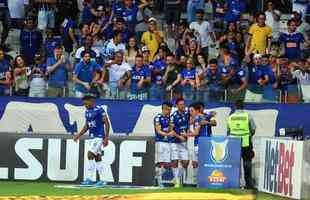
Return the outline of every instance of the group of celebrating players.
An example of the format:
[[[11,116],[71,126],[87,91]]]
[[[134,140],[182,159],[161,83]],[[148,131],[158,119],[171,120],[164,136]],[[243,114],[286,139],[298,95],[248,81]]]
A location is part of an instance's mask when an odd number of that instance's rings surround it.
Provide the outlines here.
[[[194,176],[197,176],[198,160],[198,149],[199,137],[210,137],[212,134],[212,127],[217,125],[215,118],[215,112],[206,113],[203,102],[197,102],[189,105],[187,109],[184,100],[181,98],[176,100],[176,110],[171,115],[173,104],[169,102],[164,102],[162,105],[162,112],[156,115],[154,119],[155,136],[156,146],[156,163],[157,171],[156,169],[157,180],[160,187],[164,187],[163,181],[162,179],[163,175],[168,168],[172,169],[174,180],[173,178],[174,187],[180,187],[181,185],[187,177],[187,169],[189,165],[189,152],[187,140],[191,137],[194,137],[194,153],[191,164],[194,170]]]
[[[183,182],[187,177],[187,169],[189,165],[189,153],[187,141],[189,137],[194,137],[194,155],[191,162],[194,170],[194,176],[197,175],[198,161],[198,149],[199,137],[210,137],[212,134],[212,126],[216,126],[215,112],[204,112],[204,103],[198,102],[192,104],[186,108],[184,100],[181,98],[176,100],[176,110],[171,115],[173,104],[169,102],[164,102],[162,105],[162,112],[155,116],[154,121],[156,148],[156,156],[157,178],[159,186],[163,187],[164,185],[162,179],[164,172],[169,168],[171,168],[174,176],[173,182],[175,187],[180,187]],[[91,96],[86,96],[82,99],[83,103],[86,108],[85,115],[86,121],[84,126],[78,133],[74,134],[74,140],[77,141],[88,131],[91,138],[88,154],[88,166],[85,181],[83,181],[81,185],[93,185],[101,187],[107,185],[104,180],[103,165],[101,158],[102,146],[105,147],[108,145],[109,137],[109,121],[105,111],[101,106],[95,104],[95,99]],[[100,179],[97,183],[92,182],[92,178],[96,171],[98,171]]]

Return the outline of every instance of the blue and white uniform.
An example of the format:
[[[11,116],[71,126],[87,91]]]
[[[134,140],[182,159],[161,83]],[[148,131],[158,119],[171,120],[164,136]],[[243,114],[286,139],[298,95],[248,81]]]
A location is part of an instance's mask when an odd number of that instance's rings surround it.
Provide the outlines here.
[[[173,126],[173,130],[174,130],[176,134],[181,135],[182,131],[184,133],[187,133],[190,127],[190,115],[188,111],[184,111],[182,114],[180,111],[175,111],[171,116],[171,122],[170,122]],[[171,156],[171,160],[189,160],[188,155],[188,153],[187,142],[183,142],[178,139],[174,137],[172,140],[171,148],[172,151]]]
[[[161,129],[161,131],[166,132],[166,133],[169,132],[170,119],[170,116],[165,116],[162,114],[157,114],[154,119],[155,138],[156,144],[156,162],[159,163],[163,162],[164,163],[170,163],[171,161],[171,145],[172,137],[163,136],[161,135],[157,132],[155,127],[158,125],[160,125]]]
[[[104,125],[103,118],[106,117],[106,113],[104,109],[100,106],[96,106],[94,107],[86,110],[85,115],[87,125],[88,123],[89,131],[89,136],[92,137],[89,148],[89,151],[96,155],[100,155],[102,150],[101,149],[105,135],[105,129]]]
[[[199,138],[202,137],[211,137],[211,133],[210,133],[208,128],[207,125],[201,125],[201,121],[202,122],[206,120],[206,117],[204,113],[203,115],[199,115],[195,116],[194,121],[194,130],[200,126],[199,134],[196,137],[195,135],[194,144],[194,150],[193,161],[198,161],[198,151]]]

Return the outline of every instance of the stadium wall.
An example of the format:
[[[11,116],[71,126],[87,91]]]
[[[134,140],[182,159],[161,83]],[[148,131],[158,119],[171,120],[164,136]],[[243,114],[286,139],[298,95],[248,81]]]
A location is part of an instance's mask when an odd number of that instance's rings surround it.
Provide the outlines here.
[[[80,183],[85,177],[87,166],[87,152],[91,141],[86,137],[82,138],[79,142],[74,142],[72,136],[66,135],[48,135],[42,134],[38,135],[20,134],[10,134],[0,133],[0,151],[6,154],[0,158],[0,180],[21,181],[40,181]],[[149,137],[137,137],[115,136],[110,138],[109,145],[103,149],[104,153],[104,159],[103,160],[105,172],[105,180],[111,184],[124,185],[131,185],[152,186],[154,183],[154,176],[155,170],[154,166],[155,146],[153,138]],[[98,178],[94,175],[93,179],[94,181]]]
[[[27,132],[60,134],[67,133],[71,134],[82,128],[84,124],[84,108],[80,99],[68,98],[61,99],[47,98],[30,98],[8,97],[0,97],[0,132],[21,133]],[[153,118],[157,113],[161,112],[161,102],[151,101],[131,102],[133,101],[118,101],[98,100],[97,103],[103,106],[107,112],[111,122],[111,134],[116,133],[131,134],[135,136],[154,136]],[[308,118],[310,111],[310,104],[247,104],[246,109],[253,117],[257,126],[256,136],[272,137],[278,134],[279,128],[295,128],[304,127],[306,135],[310,136],[310,124]],[[225,135],[227,128],[227,119],[232,110],[232,104],[216,103],[209,103],[206,105],[208,110],[217,112],[216,118],[218,122],[218,126],[213,129],[214,135]]]

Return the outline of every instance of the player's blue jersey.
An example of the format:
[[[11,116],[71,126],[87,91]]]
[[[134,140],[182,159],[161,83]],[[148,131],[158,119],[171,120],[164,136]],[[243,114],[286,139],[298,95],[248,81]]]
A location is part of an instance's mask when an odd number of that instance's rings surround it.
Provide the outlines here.
[[[187,132],[189,130],[190,122],[190,115],[188,111],[185,111],[182,113],[178,111],[175,111],[171,116],[170,122],[173,126],[173,130],[178,134],[181,135],[182,132]],[[177,143],[183,142],[178,139],[174,137],[172,141],[172,142]]]
[[[101,106],[96,106],[92,108],[86,110],[85,115],[86,121],[88,125],[89,129],[89,135],[92,137],[104,138],[105,137],[104,126],[103,117],[106,116],[106,112],[104,110]]]
[[[154,119],[155,138],[155,141],[158,142],[171,142],[172,140],[172,138],[170,137],[160,135],[155,129],[156,125],[160,125],[161,127],[161,131],[166,132],[166,134],[169,130],[170,120],[170,116],[165,116],[162,114],[157,114]]]
[[[203,113],[206,120],[209,121],[211,120],[213,116],[212,116],[211,112],[204,111],[204,113]],[[212,126],[211,125],[207,125],[207,127],[208,135],[211,136],[212,134]]]
[[[200,123],[206,119],[205,116],[206,115],[197,115],[196,117],[195,115],[194,122],[194,129],[195,129],[199,126],[200,126],[199,135],[195,137],[194,144],[196,146],[198,145],[199,137],[210,137],[210,132],[209,134],[208,129],[206,125],[200,125]]]

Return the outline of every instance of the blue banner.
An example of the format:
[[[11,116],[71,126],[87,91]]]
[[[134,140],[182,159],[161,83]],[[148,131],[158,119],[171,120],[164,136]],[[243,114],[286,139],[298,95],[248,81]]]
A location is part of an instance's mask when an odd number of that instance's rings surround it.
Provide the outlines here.
[[[198,187],[203,188],[219,189],[224,188],[239,188],[240,174],[241,147],[241,141],[240,139],[224,137],[201,137],[199,140],[199,151],[198,155],[199,165],[197,179],[198,183]]]
[[[0,97],[0,132],[22,132],[29,131],[47,133],[73,133],[81,129],[85,123],[84,114],[85,109],[80,99],[70,98],[34,98],[12,97]],[[161,102],[153,101],[114,101],[97,99],[97,104],[102,105],[108,114],[111,123],[112,133],[132,133],[147,136],[154,135],[153,118],[156,114],[161,112]],[[247,104],[245,108],[253,117],[257,127],[256,135],[261,136],[273,136],[278,134],[279,128],[289,128],[304,127],[306,134],[310,135],[310,124],[309,122],[310,104]],[[206,103],[206,109],[218,112],[216,118],[218,125],[213,130],[214,135],[220,135],[227,132],[227,120],[229,115],[233,110],[231,104],[217,103]]]

